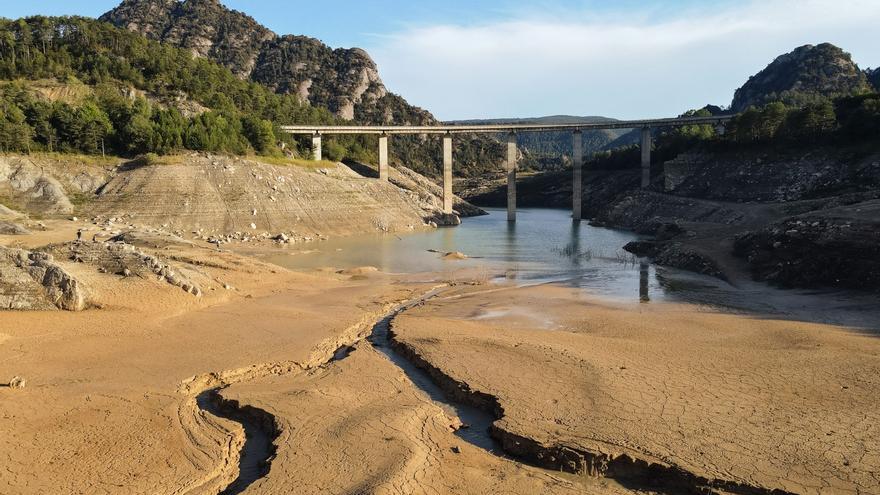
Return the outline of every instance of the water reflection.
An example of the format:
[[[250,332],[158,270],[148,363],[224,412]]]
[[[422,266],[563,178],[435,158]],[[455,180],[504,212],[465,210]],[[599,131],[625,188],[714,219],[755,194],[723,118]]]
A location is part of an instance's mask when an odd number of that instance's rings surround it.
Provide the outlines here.
[[[580,221],[574,220],[571,224],[571,230],[570,241],[567,247],[568,251],[572,254],[572,264],[576,267],[580,266],[581,257],[582,255],[580,241]]]
[[[640,263],[639,274],[640,277],[639,282],[639,287],[640,301],[644,303],[645,302],[650,302],[649,289],[649,264],[644,262]]]
[[[505,209],[490,209],[490,215],[466,219],[459,227],[438,229],[423,233],[372,235],[341,238],[305,246],[286,255],[273,256],[269,261],[296,269],[306,269],[330,266],[344,268],[370,265],[391,273],[447,272],[461,268],[482,268],[525,283],[561,281],[610,297],[633,300],[640,287],[639,267],[621,247],[638,236],[627,232],[595,227],[583,222],[573,222],[568,210],[520,209],[516,223],[507,222]],[[443,260],[441,253],[460,251],[471,259],[456,261]]]
[[[372,235],[333,239],[325,242],[296,246],[288,253],[270,257],[269,261],[286,267],[305,270],[330,266],[340,268],[374,266],[388,273],[447,273],[462,268],[479,268],[521,283],[559,282],[584,289],[595,295],[626,302],[656,302],[670,299],[766,314],[783,313],[790,317],[871,328],[877,328],[876,296],[864,296],[865,302],[848,294],[814,294],[773,289],[764,284],[739,281],[736,288],[722,280],[669,268],[658,268],[622,250],[622,246],[637,238],[636,234],[591,226],[586,223],[573,223],[568,210],[520,209],[516,223],[507,222],[505,209],[490,209],[490,215],[465,219],[461,226],[405,235]],[[442,252],[459,251],[469,256],[467,260],[453,261],[443,260]]]

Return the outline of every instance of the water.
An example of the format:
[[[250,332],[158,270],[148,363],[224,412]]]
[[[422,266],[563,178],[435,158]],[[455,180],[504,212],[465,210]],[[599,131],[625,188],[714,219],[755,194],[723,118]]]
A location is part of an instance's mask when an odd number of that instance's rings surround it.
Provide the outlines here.
[[[373,346],[388,359],[406,374],[412,383],[452,416],[458,417],[464,427],[457,429],[455,434],[464,441],[496,455],[504,455],[499,443],[489,435],[489,428],[496,418],[488,412],[461,402],[451,400],[426,372],[392,349],[389,339],[389,328],[394,315],[392,314],[383,319],[375,325],[369,339]]]
[[[467,218],[457,227],[400,235],[388,234],[347,237],[307,245],[288,253],[271,256],[268,261],[294,269],[314,269],[322,267],[349,268],[372,265],[388,273],[439,273],[443,279],[454,278],[460,269],[469,269],[469,277],[484,271],[485,277],[525,284],[555,282],[582,288],[593,296],[621,302],[646,303],[677,301],[709,306],[720,310],[847,326],[874,334],[880,333],[880,307],[877,296],[844,291],[820,290],[780,290],[762,283],[739,280],[735,286],[716,278],[666,267],[658,267],[623,250],[625,244],[639,237],[631,232],[590,226],[585,222],[572,222],[569,211],[552,209],[519,209],[516,223],[507,222],[505,209],[489,208],[487,216]],[[465,260],[452,261],[442,259],[442,253],[460,251],[471,258]]]
[[[373,266],[390,273],[450,272],[464,268],[485,269],[488,275],[527,284],[556,281],[561,281],[593,291],[604,296],[629,300],[662,299],[664,294],[656,279],[653,266],[640,265],[637,259],[622,249],[625,244],[638,238],[634,233],[590,226],[585,222],[573,222],[568,211],[551,209],[520,209],[515,223],[506,222],[506,210],[489,208],[489,215],[464,219],[461,226],[411,234],[390,234],[359,236],[335,239],[306,246],[300,251],[270,257],[269,261],[294,269],[313,269],[323,267],[347,268]],[[463,252],[470,259],[453,261],[441,259],[444,252]]]

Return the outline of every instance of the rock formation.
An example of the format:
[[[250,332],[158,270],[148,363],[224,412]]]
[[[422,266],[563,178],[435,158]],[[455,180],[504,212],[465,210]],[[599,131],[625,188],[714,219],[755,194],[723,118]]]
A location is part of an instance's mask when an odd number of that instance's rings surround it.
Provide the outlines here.
[[[314,38],[290,35],[278,36],[246,14],[226,8],[218,0],[124,0],[119,6],[99,18],[151,38],[191,50],[194,55],[212,59],[229,68],[242,78],[249,78],[282,93],[296,94],[313,105],[326,107],[345,120],[356,119],[375,122],[408,122],[419,124],[434,120],[428,112],[409,105],[401,98],[388,93],[370,56],[362,49],[333,49]]]
[[[0,309],[29,310],[58,308],[73,311],[80,311],[86,308],[88,301],[87,291],[83,284],[57,263],[51,255],[45,253],[0,247]]]
[[[829,43],[824,43],[819,45],[804,45],[787,54],[782,55],[777,58],[763,70],[753,76],[735,93],[731,108],[735,112],[740,112],[753,105],[759,106],[772,101],[780,100],[789,104],[799,104],[808,103],[817,96],[831,97],[856,94],[871,91],[866,75],[852,60],[850,54]]]
[[[880,68],[873,69],[869,69],[866,71],[866,75],[873,86],[875,92],[880,92]]]
[[[429,125],[439,122],[429,111],[411,105],[401,96],[388,92],[380,78],[376,64],[364,49],[333,49],[315,38],[292,35],[279,36],[243,13],[226,8],[217,0],[124,0],[119,6],[101,16],[102,20],[160,41],[191,50],[195,56],[206,57],[227,67],[240,77],[259,83],[280,93],[296,95],[313,106],[326,108],[342,119],[365,124]],[[456,175],[476,175],[491,170],[502,170],[503,148],[499,141],[483,136],[464,136],[456,140]],[[437,139],[414,136],[400,136],[395,139],[392,152],[392,163],[406,165],[426,175],[438,175],[440,168],[440,145]]]

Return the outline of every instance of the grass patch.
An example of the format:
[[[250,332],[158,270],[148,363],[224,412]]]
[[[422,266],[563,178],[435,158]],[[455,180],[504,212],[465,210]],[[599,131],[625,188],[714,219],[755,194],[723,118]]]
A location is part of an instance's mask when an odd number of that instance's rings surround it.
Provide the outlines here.
[[[125,159],[115,156],[111,156],[89,155],[72,153],[50,152],[44,152],[33,152],[29,155],[19,154],[15,154],[15,156],[27,156],[33,159],[43,159],[55,161],[75,162],[87,166],[91,166],[104,168],[109,167],[115,167]]]
[[[135,161],[139,161],[145,165],[179,165],[184,164],[185,157],[180,155],[158,155],[154,153],[146,153],[148,154],[136,158]]]
[[[88,205],[95,199],[95,195],[91,193],[75,192],[71,194],[70,193],[69,198],[76,211],[80,211],[84,207]]]
[[[328,160],[323,160],[317,161],[313,160],[292,158],[271,156],[255,156],[249,158],[259,162],[279,166],[294,166],[311,169],[332,168],[336,167],[338,163]]]

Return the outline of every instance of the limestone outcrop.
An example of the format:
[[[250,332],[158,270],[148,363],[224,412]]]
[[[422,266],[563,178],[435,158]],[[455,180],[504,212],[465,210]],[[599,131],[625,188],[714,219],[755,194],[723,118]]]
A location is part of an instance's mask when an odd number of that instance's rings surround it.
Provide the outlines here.
[[[88,293],[84,284],[55,262],[53,256],[46,253],[0,247],[0,308],[18,310],[60,309],[79,312],[88,306]]]
[[[778,57],[762,71],[753,76],[735,93],[731,108],[735,112],[740,112],[753,105],[758,106],[777,100],[796,105],[806,103],[818,96],[832,97],[850,95],[868,91],[870,87],[866,74],[853,62],[850,54],[829,43],[824,43],[817,45],[805,45]]]

